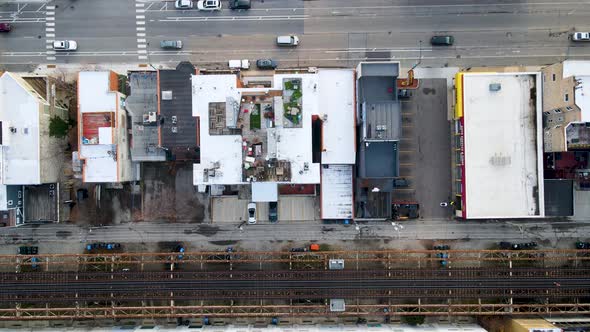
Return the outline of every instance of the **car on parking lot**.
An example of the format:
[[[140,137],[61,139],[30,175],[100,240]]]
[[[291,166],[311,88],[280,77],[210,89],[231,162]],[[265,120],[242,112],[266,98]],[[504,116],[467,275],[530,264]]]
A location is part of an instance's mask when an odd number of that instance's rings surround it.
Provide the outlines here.
[[[407,179],[405,178],[398,178],[394,179],[394,183],[393,181],[395,187],[408,187],[409,185],[409,183]]]
[[[590,40],[590,32],[576,32],[571,35],[571,37],[572,41],[581,42],[589,42]]]
[[[276,202],[269,202],[269,221],[272,223],[276,223],[278,220],[278,203]]]
[[[0,23],[0,32],[9,32],[11,31],[11,27],[10,23]]]
[[[437,35],[432,37],[430,43],[434,46],[452,46],[454,43],[454,37],[449,35]]]
[[[197,3],[197,9],[203,11],[216,11],[221,10],[222,6],[220,0],[199,0]]]
[[[54,41],[53,44],[53,49],[57,51],[73,51],[77,50],[77,42],[72,40],[64,40],[62,41]]]
[[[183,44],[182,41],[178,40],[162,40],[160,43],[160,47],[164,49],[182,49]]]
[[[251,7],[251,0],[229,0],[229,5],[230,9],[250,9]]]
[[[256,219],[256,203],[252,202],[250,204],[249,202],[247,206],[248,220],[248,224],[256,224],[257,220]]]
[[[175,3],[175,8],[178,9],[191,9],[193,8],[193,4],[192,0],[176,0]]]
[[[407,99],[411,97],[411,92],[407,89],[399,89],[398,92],[398,99]]]
[[[278,65],[278,64],[275,60],[269,59],[258,59],[256,62],[256,64],[257,68],[262,69],[275,69]]]

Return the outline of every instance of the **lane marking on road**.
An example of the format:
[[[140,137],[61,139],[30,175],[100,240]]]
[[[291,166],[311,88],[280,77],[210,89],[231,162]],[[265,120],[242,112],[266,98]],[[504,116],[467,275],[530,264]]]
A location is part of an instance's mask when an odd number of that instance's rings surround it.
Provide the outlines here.
[[[55,10],[55,5],[46,5],[46,10]]]
[[[146,43],[146,39],[137,39],[137,42],[140,43]]]
[[[145,13],[145,9],[136,9],[136,13]]]
[[[145,21],[137,21],[136,24],[139,25],[145,25]]]
[[[46,38],[55,38],[55,34],[51,33],[47,33],[46,36]]]
[[[137,33],[137,36],[140,37],[144,37],[147,35],[144,33]]]
[[[55,61],[56,59],[56,57],[47,57],[46,59],[49,61]]]
[[[138,48],[147,48],[147,45],[143,44],[138,44]]]
[[[145,27],[137,27],[136,30],[139,31],[145,31]]]
[[[147,47],[147,42],[146,38],[137,38],[137,47],[138,51],[137,52],[139,61],[145,59],[142,57],[148,58]],[[146,31],[146,15],[136,15],[136,26],[137,31]],[[141,0],[136,0],[136,8],[143,8],[144,4],[139,1]],[[136,13],[144,13],[146,9],[136,9]],[[147,33],[141,33],[137,32],[138,37],[145,37]],[[146,54],[141,56],[140,54]]]
[[[138,54],[147,54],[147,50],[138,50],[138,52],[137,50]]]
[[[144,55],[140,55],[138,56],[139,60],[144,60],[148,58],[148,57]]]
[[[46,26],[51,27],[55,26],[55,23],[51,22],[47,22],[46,25]]]
[[[54,32],[55,30],[55,28],[46,28],[46,32]]]
[[[136,15],[136,19],[140,20],[139,19],[145,20],[143,19],[145,19],[145,15]]]
[[[135,7],[136,5],[136,8],[144,7],[145,4],[144,3],[136,2]]]
[[[46,20],[49,21],[54,21],[55,19],[55,17],[51,17],[50,16],[46,17]]]

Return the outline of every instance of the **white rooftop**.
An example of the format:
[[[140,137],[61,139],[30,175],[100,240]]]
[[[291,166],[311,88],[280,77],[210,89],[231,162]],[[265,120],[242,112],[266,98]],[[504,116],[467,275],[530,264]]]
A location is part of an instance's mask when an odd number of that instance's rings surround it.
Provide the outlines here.
[[[590,122],[590,61],[580,60],[566,60],[563,64],[563,78],[574,76],[577,80],[581,80],[580,88],[575,90],[575,102],[581,110],[581,122]]]
[[[322,164],[355,164],[355,123],[354,88],[354,71],[350,69],[319,69],[319,93],[320,95],[319,106],[320,117],[324,117],[322,139],[324,151],[322,153]]]
[[[78,85],[79,122],[78,126],[81,133],[84,127],[82,119],[83,113],[91,113],[114,112],[116,116],[112,121],[118,121],[119,96],[123,96],[117,92],[110,91],[109,80],[110,72],[79,72]],[[117,145],[112,140],[108,140],[108,136],[112,137],[112,131],[109,127],[99,128],[99,140],[98,144],[83,144],[79,141],[80,151],[80,159],[85,159],[85,165],[83,173],[85,182],[118,182],[118,170],[116,157],[117,151]]]
[[[322,175],[321,182],[321,219],[353,219],[353,172],[352,165],[323,165],[321,171]]]
[[[193,75],[192,80],[192,102],[193,116],[199,117],[200,153],[200,164],[193,164],[193,181],[195,185],[206,184],[242,184],[242,138],[238,135],[209,135],[209,102],[225,102],[227,97],[232,97],[236,100],[240,100],[241,94],[237,88],[236,75]],[[208,177],[208,182],[204,181],[204,170],[213,167],[216,162],[220,165],[214,177]]]
[[[276,141],[277,147],[277,158],[291,161],[291,183],[306,184],[320,183],[320,172],[319,165],[312,162],[313,158],[312,153],[312,116],[319,114],[319,78],[317,74],[283,74],[274,76],[274,85],[275,89],[283,89],[283,78],[302,78],[302,128],[287,128],[277,125],[276,130],[280,136],[280,141]],[[309,166],[309,170],[304,172],[304,165],[306,162]]]
[[[1,177],[0,183],[7,184],[41,184],[39,127],[40,123],[40,104],[50,106],[47,102],[33,90],[27,87],[28,85],[24,80],[16,75],[6,72],[0,78],[0,119],[2,127],[2,138],[0,142]]]
[[[542,141],[541,132],[536,128],[542,128],[540,115],[541,109],[540,93],[536,105],[536,110],[530,106],[530,90],[535,84],[540,85],[539,73],[465,73],[464,78],[464,132],[465,170],[464,179],[466,204],[465,209],[467,218],[523,218],[544,216],[543,178],[542,171]],[[501,84],[501,91],[490,91],[489,85],[493,83]]]
[[[283,79],[301,78],[302,82],[302,128],[286,128],[281,125],[282,112],[275,112],[276,126],[267,130],[268,154],[280,160],[288,160],[291,165],[291,183],[311,184],[320,182],[320,164],[313,164],[312,147],[312,115],[327,115],[323,130],[324,145],[326,149],[322,157],[322,163],[343,164],[355,164],[354,123],[354,74],[352,70],[320,70],[318,74],[282,74],[273,76],[273,88],[237,88],[236,75],[196,75],[192,77],[193,91],[193,115],[200,118],[199,131],[201,152],[201,163],[193,165],[193,180],[195,185],[220,184],[242,184],[242,137],[238,135],[209,135],[209,102],[225,102],[228,96],[237,101],[241,100],[242,92],[264,92],[283,89]],[[204,170],[216,167],[215,176],[209,176],[205,182]]]

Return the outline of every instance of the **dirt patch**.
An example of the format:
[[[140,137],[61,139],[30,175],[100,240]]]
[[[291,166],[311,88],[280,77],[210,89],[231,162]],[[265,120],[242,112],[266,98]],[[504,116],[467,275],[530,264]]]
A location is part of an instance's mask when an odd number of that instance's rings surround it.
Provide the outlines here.
[[[202,193],[198,193],[193,185],[192,172],[192,164],[184,163],[157,163],[144,166],[142,177],[143,220],[150,221],[167,221],[190,222],[200,223],[205,219],[206,207],[202,202],[206,202],[206,198]]]

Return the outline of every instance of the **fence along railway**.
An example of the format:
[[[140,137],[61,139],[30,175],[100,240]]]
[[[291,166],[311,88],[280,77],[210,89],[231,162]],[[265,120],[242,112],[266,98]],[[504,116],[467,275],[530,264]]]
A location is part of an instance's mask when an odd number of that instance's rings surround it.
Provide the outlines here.
[[[391,316],[414,315],[517,315],[544,314],[561,315],[590,313],[590,250],[482,251],[448,251],[447,266],[441,267],[434,251],[428,250],[384,251],[333,251],[297,253],[287,252],[203,252],[185,253],[180,261],[174,253],[136,253],[68,255],[36,255],[36,269],[32,269],[30,257],[22,255],[2,255],[0,260],[0,320],[13,320],[111,318],[236,317]],[[331,312],[328,303],[332,298],[345,299],[346,311]],[[345,259],[345,270],[327,270],[329,259]]]

